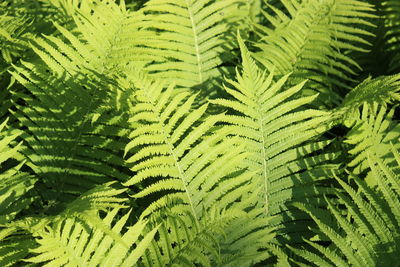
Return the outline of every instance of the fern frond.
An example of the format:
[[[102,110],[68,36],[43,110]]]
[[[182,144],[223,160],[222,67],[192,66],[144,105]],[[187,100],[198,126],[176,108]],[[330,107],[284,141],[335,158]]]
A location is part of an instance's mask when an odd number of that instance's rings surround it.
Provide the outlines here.
[[[21,170],[24,165],[24,162],[15,162],[16,155],[21,148],[22,143],[21,142],[12,146],[11,144],[15,142],[16,138],[22,133],[18,131],[13,133],[11,131],[5,130],[7,120],[0,125],[0,165],[1,163],[0,172],[0,224],[5,224],[12,221],[20,212],[28,207],[37,197],[32,190],[37,179],[28,173]]]
[[[73,201],[67,204],[63,203],[49,202],[49,207],[44,210],[37,211],[35,215],[26,216],[10,222],[4,225],[5,229],[17,229],[15,235],[11,236],[11,240],[18,239],[22,240],[20,245],[17,241],[16,246],[23,245],[25,239],[32,239],[31,235],[35,235],[35,233],[41,231],[50,225],[63,222],[66,220],[75,220],[83,222],[87,225],[102,232],[115,241],[126,247],[129,247],[121,238],[119,234],[112,231],[113,230],[98,217],[98,213],[103,211],[107,212],[108,209],[113,208],[123,208],[127,206],[121,204],[127,200],[120,196],[127,189],[115,189],[111,187],[111,183],[108,184],[100,185],[83,194]]]
[[[307,212],[317,224],[320,232],[328,237],[332,244],[327,248],[313,242],[307,242],[316,250],[308,252],[292,248],[298,255],[316,264],[329,261],[328,266],[337,266],[345,262],[357,266],[376,266],[382,264],[390,266],[396,264],[400,250],[400,210],[399,177],[398,172],[400,160],[395,167],[375,155],[370,155],[368,160],[377,189],[372,190],[368,184],[355,176],[350,176],[357,186],[357,190],[338,178],[337,180],[345,192],[338,191],[338,201],[325,199],[328,204],[328,210],[323,210],[307,204],[294,204],[299,208]],[[391,153],[398,156],[397,150],[393,148]],[[345,209],[341,208],[344,204]]]
[[[94,70],[100,73],[111,76],[119,73],[131,63],[140,68],[145,63],[159,58],[155,55],[151,55],[143,52],[143,47],[146,43],[150,43],[154,33],[146,30],[147,24],[144,20],[142,12],[131,12],[127,10],[124,4],[118,4],[113,1],[105,1],[97,0],[95,1],[83,1],[78,5],[75,1],[66,3],[58,0],[54,5],[71,13],[76,29],[72,30],[55,22],[54,26],[62,36],[58,37],[52,35],[44,35],[43,38],[36,38],[34,44],[33,48],[38,55],[43,59],[48,66],[52,66],[56,72],[67,72],[73,75],[80,73],[91,74],[86,70]]]
[[[80,216],[87,211],[94,211],[92,210],[100,211],[105,210],[111,208],[126,208],[123,203],[127,200],[119,196],[123,193],[126,192],[126,188],[120,189],[116,189],[110,186],[116,183],[115,182],[112,182],[101,185],[99,185],[92,189],[82,194],[76,199],[67,205],[65,212],[67,216],[71,215]]]
[[[400,66],[399,62],[400,58],[400,44],[399,46],[400,38],[400,5],[398,1],[394,0],[387,0],[382,3],[384,7],[384,25],[386,29],[385,42],[385,48],[389,53],[390,57],[389,72],[396,72],[400,71]]]
[[[347,152],[353,157],[348,164],[349,167],[354,168],[353,170],[357,175],[368,169],[369,165],[368,160],[368,155],[374,155],[378,157],[387,159],[390,158],[390,153],[391,143],[397,144],[397,140],[400,138],[399,126],[396,121],[393,120],[395,110],[390,108],[389,112],[386,107],[375,104],[371,106],[364,104],[361,114],[353,113],[358,116],[349,120],[348,123],[353,123],[352,127],[346,137],[345,143],[352,145]]]
[[[3,14],[2,6],[0,4],[0,49],[3,59],[8,63],[12,63],[15,57],[21,57],[23,52],[28,49],[28,41],[31,34],[27,31],[28,21],[26,18],[19,18]]]
[[[166,266],[170,265],[189,266],[197,266],[198,263],[202,266],[230,266],[233,264],[239,264],[242,266],[249,266],[269,257],[271,255],[265,248],[269,243],[273,241],[274,236],[273,229],[268,226],[268,219],[259,216],[259,214],[247,214],[242,211],[233,209],[222,211],[218,209],[212,209],[209,213],[204,215],[199,224],[195,224],[196,220],[190,213],[184,213],[180,215],[173,214],[169,214],[159,229],[160,236],[159,240],[155,240],[144,261],[144,266]]]
[[[276,228],[272,226],[273,217],[264,215],[264,210],[256,208],[251,211],[237,218],[228,224],[224,229],[224,238],[219,246],[223,252],[221,256],[222,259],[221,266],[253,266],[258,263],[264,261],[277,254],[273,249],[276,245]],[[257,195],[256,194],[250,198],[256,199]]]
[[[204,117],[207,107],[207,103],[195,111],[191,108],[196,96],[188,96],[188,92],[182,92],[175,95],[172,86],[166,87],[162,82],[153,82],[139,78],[135,84],[137,88],[130,121],[134,129],[130,135],[131,141],[127,144],[125,152],[129,154],[126,162],[133,164],[132,171],[137,172],[131,179],[124,183],[126,187],[136,184],[146,184],[140,192],[133,196],[137,198],[143,198],[155,193],[159,194],[156,200],[148,207],[141,216],[148,216],[158,209],[166,207],[170,203],[174,203],[177,212],[189,211],[197,218],[201,217],[202,211],[206,211],[215,205],[225,208],[242,196],[239,185],[246,184],[251,178],[251,174],[235,174],[241,170],[236,167],[246,156],[237,145],[237,140],[233,138],[228,138],[226,132],[223,128],[214,132],[211,130],[220,121],[221,115]]]
[[[0,230],[0,262],[1,266],[6,266],[4,267],[12,266],[16,266],[16,264],[21,262],[23,259],[29,255],[29,249],[35,247],[35,243],[33,239],[29,236],[21,235],[21,233],[17,231],[17,229],[12,227],[8,227]]]
[[[121,238],[128,246],[127,248],[116,242],[102,231],[84,223],[70,218],[66,219],[47,226],[40,230],[34,233],[35,240],[40,245],[30,251],[35,255],[25,260],[28,262],[45,264],[53,266],[111,266],[131,266],[135,265],[148,247],[157,230],[157,227],[146,233],[144,229],[147,223],[146,221],[139,221],[134,225],[129,227],[125,233],[121,234]],[[111,227],[112,231],[119,234],[126,225],[130,212],[113,222],[117,218],[118,208],[107,213],[106,217],[102,219],[103,223]]]
[[[345,97],[342,104],[338,107],[333,116],[339,118],[340,122],[348,120],[349,122],[354,121],[360,108],[365,105],[370,106],[373,111],[373,106],[377,104],[385,105],[386,104],[392,104],[400,100],[399,90],[400,92],[400,75],[394,75],[390,76],[381,76],[373,79],[370,77],[366,79],[349,92]]]
[[[43,198],[47,200],[58,201],[63,198],[70,199],[72,195],[76,196],[92,188],[96,185],[115,180],[125,181],[127,177],[123,170],[124,162],[121,158],[125,142],[121,139],[127,132],[124,123],[124,115],[110,106],[101,112],[97,111],[105,106],[110,99],[110,95],[108,90],[107,79],[102,76],[91,82],[87,76],[76,75],[72,77],[64,72],[59,72],[60,78],[50,73],[44,65],[25,62],[16,68],[12,75],[28,90],[29,94],[16,93],[20,104],[16,104],[16,109],[12,112],[22,126],[27,128],[21,137],[25,140],[27,147],[22,153],[36,166],[34,170],[41,179]],[[93,122],[93,116],[100,113],[102,115]]]
[[[21,150],[22,142],[16,144],[16,140],[21,133],[20,130],[16,132],[6,128],[7,120],[0,124],[0,214],[0,266],[13,266],[28,254],[28,249],[33,246],[32,240],[24,236],[19,235],[15,227],[6,225],[12,223],[22,212],[26,211],[29,207],[38,197],[33,190],[37,179],[28,173],[22,170],[24,166],[24,162],[18,162],[18,151]]]
[[[399,96],[400,86],[400,76],[399,74],[391,76],[383,76],[373,79],[369,78],[365,80],[347,94],[344,100],[343,106],[351,107],[356,108],[360,107],[364,103],[373,104],[373,102],[384,103],[391,103],[400,100],[400,94]]]
[[[197,219],[190,213],[183,212],[187,216],[179,216],[172,214],[164,221],[159,230],[159,240],[154,240],[144,260],[145,266],[162,266],[175,265],[196,266],[197,263],[203,266],[212,266],[210,257],[219,258],[217,247],[217,236],[222,234],[219,229],[222,222],[213,218],[200,224],[196,223]]]
[[[361,1],[335,0],[326,1],[312,0],[292,1],[280,0],[285,7],[284,11],[271,6],[271,11],[264,14],[270,22],[272,28],[266,28],[261,41],[256,44],[262,51],[255,53],[255,58],[270,70],[275,66],[277,75],[284,75],[293,71],[292,84],[296,84],[307,78],[311,80],[312,92],[304,92],[307,96],[314,91],[322,93],[325,98],[324,105],[328,103],[339,103],[340,97],[334,93],[333,89],[337,86],[348,89],[348,85],[343,81],[352,81],[351,77],[361,67],[348,55],[348,51],[367,51],[361,47],[367,47],[368,42],[364,40],[365,36],[372,35],[362,28],[373,26],[365,19],[373,17],[371,5]]]
[[[2,56],[8,64],[16,61],[21,58],[25,59],[30,58],[32,54],[29,48],[29,44],[38,34],[49,34],[54,31],[54,27],[50,24],[55,21],[62,23],[66,21],[60,18],[58,9],[50,7],[44,3],[46,1],[35,1],[37,2],[22,0],[3,0],[0,5],[0,47]]]
[[[146,21],[151,24],[151,28],[158,33],[154,38],[152,43],[146,44],[151,50],[153,54],[162,55],[162,60],[157,60],[146,67],[146,70],[154,74],[157,78],[166,79],[170,82],[175,82],[178,86],[189,87],[202,84],[209,79],[217,76],[221,73],[220,66],[222,63],[220,56],[227,44],[226,37],[230,30],[230,25],[227,20],[238,15],[237,14],[241,0],[220,0],[216,1],[212,0],[172,0],[168,1],[158,0],[150,0],[146,4],[142,11],[146,13]]]
[[[312,177],[322,170],[317,167],[328,162],[336,155],[326,153],[316,156],[311,156],[311,154],[324,148],[330,142],[307,142],[328,129],[328,125],[324,125],[328,114],[322,111],[301,108],[315,99],[315,96],[297,98],[293,96],[303,88],[305,81],[283,92],[282,87],[286,84],[289,74],[274,83],[272,72],[268,76],[256,66],[256,64],[239,36],[239,43],[242,51],[243,73],[237,73],[237,81],[226,80],[234,89],[225,87],[227,93],[231,95],[232,99],[217,99],[210,102],[228,108],[231,112],[224,116],[224,120],[233,134],[239,136],[247,151],[252,154],[241,164],[250,170],[256,172],[252,179],[253,186],[259,189],[258,204],[263,207],[266,214],[274,215],[279,213],[280,219],[276,219],[275,223],[282,223],[284,211],[287,211],[286,203],[290,200],[297,197],[303,198],[314,190],[315,185]],[[313,168],[315,169],[307,174],[302,172]],[[303,192],[297,196],[296,190]]]
[[[398,151],[393,145],[391,151],[395,157],[396,163],[394,166],[388,161],[377,157],[373,155],[369,157],[369,161],[373,176],[375,180],[382,192],[388,205],[393,212],[386,215],[393,221],[391,222],[395,224],[400,225],[400,189],[399,168],[400,166],[399,155]],[[395,236],[400,234],[396,233]],[[399,250],[400,246],[397,246]]]

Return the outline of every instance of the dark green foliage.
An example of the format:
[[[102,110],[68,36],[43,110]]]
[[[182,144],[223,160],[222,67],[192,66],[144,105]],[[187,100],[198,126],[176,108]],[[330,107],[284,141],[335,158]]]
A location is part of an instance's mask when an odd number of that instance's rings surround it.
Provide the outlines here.
[[[400,85],[400,5],[397,0],[38,0],[3,0],[0,7],[0,266],[352,266],[396,266],[400,252],[400,169],[398,109]]]

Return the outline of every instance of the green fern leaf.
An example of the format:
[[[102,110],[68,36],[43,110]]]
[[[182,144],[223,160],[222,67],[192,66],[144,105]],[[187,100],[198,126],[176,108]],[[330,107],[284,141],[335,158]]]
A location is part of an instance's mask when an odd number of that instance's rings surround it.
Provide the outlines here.
[[[292,248],[298,255],[315,264],[324,262],[328,266],[336,266],[349,263],[355,266],[376,266],[380,264],[391,266],[397,264],[398,256],[400,249],[399,243],[400,237],[400,209],[399,178],[398,171],[400,163],[397,150],[392,147],[392,154],[396,159],[397,165],[393,166],[375,155],[370,155],[368,159],[373,177],[377,186],[374,190],[366,183],[355,176],[350,176],[357,186],[357,190],[338,178],[337,180],[345,192],[337,191],[338,200],[325,198],[329,208],[325,210],[306,204],[297,203],[295,206],[307,212],[316,222],[320,231],[333,243],[327,248],[313,242],[308,242],[315,250],[307,252],[303,250]],[[345,209],[340,207],[344,205]]]
[[[35,243],[30,236],[25,236],[18,232],[16,228],[8,227],[0,230],[0,262],[1,266],[5,266],[6,267],[10,266],[14,266],[22,261],[22,259],[29,255],[29,249],[35,247]]]
[[[340,102],[340,97],[332,90],[336,87],[349,88],[344,81],[352,81],[351,76],[361,67],[348,55],[348,51],[367,51],[363,48],[369,43],[363,38],[371,34],[362,28],[373,25],[365,20],[375,16],[371,14],[373,10],[369,4],[361,1],[336,0],[328,1],[310,0],[294,1],[282,0],[284,11],[271,6],[271,12],[264,13],[272,28],[266,28],[261,41],[255,45],[263,51],[255,53],[255,58],[263,64],[270,72],[274,66],[278,75],[284,75],[293,71],[292,84],[296,84],[307,78],[311,80],[310,86],[312,90],[302,90],[305,95],[314,94],[315,91],[322,93],[325,101],[321,104],[325,106]]]
[[[400,48],[399,44],[400,38],[400,26],[399,22],[400,16],[400,5],[398,1],[394,0],[387,0],[382,3],[384,10],[384,25],[386,29],[385,36],[384,35],[385,41],[385,49],[388,51],[390,59],[389,68],[389,72],[398,72],[400,69],[399,58],[400,60]]]
[[[354,120],[359,109],[361,107],[366,104],[372,107],[377,104],[390,104],[394,103],[400,99],[399,91],[400,89],[400,75],[393,75],[391,76],[383,76],[372,79],[370,77],[365,80],[349,92],[344,99],[343,103],[337,110],[337,116],[342,120]]]
[[[239,264],[242,266],[250,266],[271,256],[271,255],[265,248],[269,243],[273,241],[274,236],[273,229],[268,227],[268,219],[259,216],[259,214],[247,214],[243,211],[232,209],[224,211],[220,211],[217,209],[212,209],[210,213],[204,215],[199,224],[195,223],[195,218],[189,213],[181,215],[169,214],[159,229],[160,239],[154,242],[143,262],[145,266],[163,266],[172,265],[197,266],[196,264],[203,266],[230,266],[233,264]],[[246,246],[246,244],[252,244],[252,246]],[[252,222],[249,225],[249,218]]]
[[[163,60],[157,60],[146,67],[147,71],[154,74],[157,78],[166,79],[170,82],[175,82],[178,86],[189,87],[201,84],[210,79],[219,75],[222,62],[220,56],[223,51],[223,46],[227,46],[226,33],[230,31],[230,24],[226,21],[233,17],[240,16],[239,8],[240,0],[221,0],[217,1],[209,0],[173,0],[169,1],[157,0],[150,0],[146,4],[142,11],[146,13],[146,20],[156,32],[160,33],[153,37],[155,41],[145,45],[152,49],[154,54],[163,56]]]
[[[397,140],[400,138],[400,131],[397,122],[393,120],[394,113],[394,109],[390,109],[388,113],[386,106],[378,106],[377,104],[370,106],[365,103],[360,115],[358,111],[354,112],[357,117],[348,120],[348,125],[352,126],[351,131],[347,134],[345,142],[351,145],[348,151],[352,158],[348,165],[349,167],[354,168],[353,170],[357,175],[369,169],[368,155],[374,155],[381,158],[389,159],[391,156],[389,152],[391,147],[391,143],[397,144]],[[367,177],[367,181],[372,183],[375,179],[371,177]]]
[[[130,135],[131,140],[127,145],[125,151],[130,154],[127,159],[128,163],[133,164],[132,170],[137,173],[124,185],[129,186],[140,183],[152,182],[133,197],[142,198],[155,193],[170,192],[163,196],[163,194],[145,210],[142,216],[146,216],[174,201],[180,213],[186,210],[192,213],[195,218],[200,218],[203,210],[207,210],[216,204],[223,208],[232,203],[241,196],[239,186],[246,183],[252,176],[247,174],[231,177],[238,170],[237,166],[246,156],[240,148],[233,150],[232,147],[237,147],[236,139],[228,138],[224,128],[212,133],[212,129],[220,120],[221,116],[214,116],[204,117],[208,105],[202,107],[189,113],[196,96],[189,97],[186,92],[175,94],[172,86],[166,87],[161,82],[151,82],[144,79],[138,79],[136,83],[137,90],[130,121],[134,129]],[[227,164],[221,168],[222,161]]]
[[[252,179],[253,187],[259,189],[258,205],[264,209],[265,214],[275,215],[281,214],[275,218],[274,224],[281,224],[284,219],[284,212],[289,212],[286,206],[287,202],[298,197],[303,198],[312,193],[315,181],[313,177],[318,177],[318,172],[325,169],[316,167],[325,164],[336,155],[332,154],[323,154],[319,156],[310,156],[310,154],[324,148],[330,142],[306,142],[319,135],[328,129],[326,112],[315,110],[300,110],[303,106],[311,102],[316,96],[298,98],[292,97],[304,87],[305,82],[283,91],[282,88],[287,81],[289,74],[274,83],[272,73],[267,76],[256,65],[240,37],[239,42],[242,51],[243,73],[237,73],[237,81],[227,80],[235,89],[226,87],[226,92],[232,96],[232,100],[224,99],[211,100],[212,103],[229,108],[233,114],[224,115],[224,121],[230,124],[226,126],[233,134],[239,136],[247,151],[252,154],[241,164],[252,171],[256,172]],[[313,169],[306,174],[302,171]],[[331,166],[332,171],[335,166]]]
[[[12,159],[16,159],[17,154],[21,147],[22,143],[16,144],[13,148],[11,145],[21,133],[21,132],[12,133],[11,131],[5,130],[7,120],[0,124],[0,162],[1,166],[0,171],[0,224],[5,224],[13,220],[21,211],[25,209],[34,201],[37,196],[31,192],[37,179],[25,172],[21,171],[21,170],[25,162],[18,163],[14,163]]]
[[[128,177],[123,171],[124,162],[121,158],[125,142],[121,139],[127,132],[124,116],[121,112],[112,108],[107,101],[113,101],[112,93],[106,89],[103,76],[91,81],[81,74],[71,77],[63,70],[57,74],[62,77],[52,76],[44,65],[24,62],[12,73],[17,80],[28,89],[29,94],[15,93],[21,104],[16,104],[16,110],[12,112],[21,125],[27,128],[22,136],[28,147],[22,153],[36,166],[34,170],[41,179],[45,188],[43,198],[47,200],[60,200],[62,195],[68,199],[73,195],[78,195],[92,188],[96,185],[115,180],[125,181]],[[50,68],[56,69],[61,66],[48,61]],[[94,124],[92,119],[94,114],[102,114]]]
[[[26,262],[40,263],[52,266],[107,266],[111,263],[115,266],[131,266],[135,264],[150,244],[158,228],[156,228],[146,233],[143,230],[147,222],[141,220],[127,230],[120,238],[130,246],[126,248],[120,244],[115,242],[112,238],[97,228],[92,228],[81,221],[76,221],[73,219],[68,218],[48,226],[39,231],[34,233],[35,239],[39,245],[37,248],[31,249],[31,252],[36,255],[27,259]],[[129,216],[129,211],[112,225],[112,231],[118,234],[126,224]],[[111,227],[113,221],[116,217],[118,209],[115,209],[108,213],[102,221]],[[143,240],[138,238],[143,234]],[[130,247],[134,245],[137,247],[130,249]]]

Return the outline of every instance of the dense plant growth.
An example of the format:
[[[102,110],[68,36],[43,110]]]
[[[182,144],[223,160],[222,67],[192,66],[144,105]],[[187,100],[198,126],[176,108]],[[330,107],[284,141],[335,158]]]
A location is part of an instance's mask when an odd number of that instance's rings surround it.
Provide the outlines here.
[[[400,130],[398,107],[400,96],[400,2],[396,0],[61,0],[2,0],[0,6],[0,266],[377,266],[398,266],[400,255]]]

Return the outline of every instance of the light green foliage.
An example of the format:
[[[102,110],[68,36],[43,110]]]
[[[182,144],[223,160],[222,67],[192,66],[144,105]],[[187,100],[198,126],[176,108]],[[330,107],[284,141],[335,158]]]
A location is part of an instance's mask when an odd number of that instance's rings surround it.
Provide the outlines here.
[[[24,43],[23,36],[25,33],[26,29],[23,27],[27,27],[28,21],[24,19],[18,19],[14,17],[5,15],[6,14],[1,14],[0,19],[0,37],[2,49],[1,51],[3,59],[8,63],[13,62],[13,56],[18,55],[26,49],[27,45],[26,40]]]
[[[342,105],[343,109],[348,109],[354,111],[358,109],[362,105],[365,103],[370,105],[376,102],[381,104],[388,103],[394,103],[399,100],[400,94],[399,96],[400,79],[400,75],[394,75],[392,76],[384,76],[372,79],[370,77],[358,85],[347,94]]]
[[[202,266],[230,266],[238,264],[246,266],[256,263],[267,258],[271,255],[265,248],[269,246],[275,235],[272,233],[273,229],[264,226],[268,223],[268,219],[260,217],[255,219],[254,214],[247,215],[242,211],[235,210],[225,211],[220,211],[213,209],[210,213],[199,221],[189,213],[185,216],[169,215],[162,225],[159,229],[160,239],[154,242],[148,251],[144,260],[144,265],[149,266],[164,266],[173,265],[195,266],[199,264]],[[250,243],[254,245],[247,247],[243,245]]]
[[[1,166],[0,179],[0,226],[12,222],[22,212],[29,207],[37,196],[32,190],[37,179],[28,173],[21,171],[25,162],[15,162],[18,152],[21,148],[22,143],[16,143],[15,140],[22,132],[17,132],[13,133],[6,128],[7,120],[0,124],[0,134],[1,138],[0,145],[0,162]],[[0,229],[0,264],[3,266],[10,266],[27,255],[27,250],[33,242],[25,238],[15,237],[11,236],[17,231],[12,227],[9,227]]]
[[[226,80],[234,89],[225,86],[226,92],[230,94],[232,100],[224,99],[216,99],[211,102],[226,107],[237,113],[237,115],[227,114],[223,120],[228,123],[233,134],[241,138],[240,142],[251,156],[246,158],[242,165],[253,172],[252,179],[253,187],[252,192],[259,191],[257,205],[263,208],[266,214],[275,215],[279,214],[275,219],[277,225],[287,220],[287,201],[300,196],[294,196],[296,190],[301,191],[301,198],[314,193],[315,178],[322,173],[338,167],[334,166],[321,168],[324,163],[334,158],[335,154],[322,153],[316,157],[309,155],[323,149],[329,142],[322,141],[318,142],[307,142],[325,131],[328,127],[325,123],[328,117],[328,113],[323,111],[307,109],[299,109],[314,100],[316,96],[304,97],[292,97],[304,87],[305,81],[284,91],[282,89],[291,75],[284,76],[274,83],[272,71],[268,76],[257,67],[249,52],[239,37],[242,54],[243,73],[237,73],[237,81]],[[306,173],[301,172],[308,169]],[[291,214],[290,219],[295,215]]]
[[[23,210],[28,207],[36,196],[32,193],[32,189],[36,180],[33,176],[28,173],[21,171],[24,162],[12,162],[16,157],[16,155],[21,148],[22,143],[15,143],[15,139],[22,133],[18,132],[13,133],[5,128],[7,121],[4,121],[0,126],[0,134],[2,138],[0,142],[0,163],[2,167],[0,175],[0,225],[11,221]]]
[[[96,0],[3,0],[0,7],[0,266],[314,266],[394,266],[400,252],[400,193],[399,112],[399,4],[392,0]]]
[[[154,74],[157,78],[168,79],[179,85],[188,87],[201,84],[209,79],[221,74],[221,70],[217,69],[222,63],[220,55],[229,45],[226,40],[227,36],[227,32],[231,31],[228,21],[233,20],[237,22],[240,17],[240,12],[236,14],[242,0],[175,0],[171,1],[157,0],[149,0],[143,9],[146,14],[145,21],[151,22],[150,27],[159,33],[153,37],[154,41],[145,44],[151,49],[149,52],[162,51],[163,59],[159,60],[146,67],[146,70]]]
[[[154,202],[144,211],[143,216],[148,215],[172,202],[179,207],[178,212],[185,210],[190,211],[197,221],[204,210],[209,210],[215,203],[223,209],[242,196],[242,192],[234,192],[238,186],[248,182],[252,175],[247,174],[234,175],[235,172],[240,171],[240,163],[246,156],[238,146],[236,139],[227,137],[225,129],[212,132],[213,126],[221,120],[221,116],[210,116],[204,120],[207,104],[189,113],[192,104],[196,96],[189,97],[185,92],[172,96],[173,86],[166,87],[159,83],[147,83],[142,80],[138,86],[135,97],[135,101],[131,110],[135,115],[131,117],[130,122],[135,130],[129,136],[131,140],[125,148],[125,153],[129,152],[133,155],[127,158],[127,163],[133,163],[132,171],[137,173],[126,182],[125,186],[133,185],[152,178],[156,179],[153,183],[139,192],[133,197],[143,197],[162,191],[172,191]],[[221,169],[221,163],[225,161],[225,166]],[[236,149],[227,150],[228,146]],[[230,191],[228,195],[223,194]]]
[[[400,137],[400,129],[398,124],[392,120],[394,113],[394,109],[387,111],[387,108],[383,107],[378,107],[377,105],[370,107],[365,105],[359,117],[354,119],[354,124],[351,130],[346,137],[347,139],[345,142],[353,145],[352,149],[348,151],[355,158],[347,164],[350,167],[356,167],[354,171],[358,174],[364,171],[369,165],[367,159],[369,155],[375,155],[381,158],[393,157],[389,154],[391,144],[395,144],[396,148],[399,149],[398,144],[397,144]]]
[[[144,236],[140,238],[147,222],[143,221],[138,222],[132,226],[129,226],[127,231],[121,237],[121,243],[117,242],[98,228],[94,228],[81,221],[77,221],[72,218],[67,218],[64,220],[57,221],[33,233],[34,238],[38,242],[39,246],[30,250],[34,255],[26,260],[27,262],[40,263],[46,262],[50,266],[108,266],[112,265],[125,266],[131,266],[135,264],[143,253],[148,247],[156,232],[157,228],[149,232]],[[113,221],[116,217],[118,209],[114,209],[107,213],[107,216],[101,221],[106,225],[114,232],[119,233],[126,225],[130,212],[127,213],[113,223]]]

